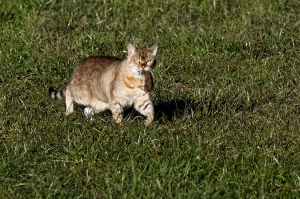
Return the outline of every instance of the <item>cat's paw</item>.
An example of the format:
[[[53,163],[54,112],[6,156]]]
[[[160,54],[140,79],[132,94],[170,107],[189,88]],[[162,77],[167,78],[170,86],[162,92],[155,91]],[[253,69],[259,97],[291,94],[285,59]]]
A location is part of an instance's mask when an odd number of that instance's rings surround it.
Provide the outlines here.
[[[121,114],[114,114],[113,117],[115,119],[116,123],[121,123],[123,118],[123,115]]]
[[[93,109],[89,107],[85,107],[84,110],[84,114],[86,117],[87,118],[91,120],[92,120],[92,116],[94,115],[94,110]]]
[[[72,112],[71,111],[67,111],[63,114],[66,116],[70,115]]]
[[[146,116],[145,124],[146,126],[150,125],[153,120],[153,114],[148,114],[147,118]]]
[[[116,121],[116,123],[121,123],[122,121],[122,116],[120,116],[115,119]]]
[[[146,119],[144,124],[147,126],[151,124],[152,120],[150,119]]]

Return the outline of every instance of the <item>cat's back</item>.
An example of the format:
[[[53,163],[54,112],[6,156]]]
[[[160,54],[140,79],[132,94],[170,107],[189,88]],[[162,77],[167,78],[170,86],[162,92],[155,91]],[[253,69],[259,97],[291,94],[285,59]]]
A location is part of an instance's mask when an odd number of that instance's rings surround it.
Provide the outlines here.
[[[91,56],[87,58],[86,58],[79,63],[76,68],[78,69],[99,71],[100,70],[106,70],[111,67],[123,61],[122,59],[114,57],[102,56]]]
[[[79,82],[86,81],[92,81],[93,79],[103,75],[108,72],[115,73],[117,72],[119,67],[118,67],[123,60],[115,57],[101,56],[91,56],[84,59],[80,62],[78,64],[75,68],[73,72],[73,74],[71,78],[71,82],[76,82],[81,81]]]

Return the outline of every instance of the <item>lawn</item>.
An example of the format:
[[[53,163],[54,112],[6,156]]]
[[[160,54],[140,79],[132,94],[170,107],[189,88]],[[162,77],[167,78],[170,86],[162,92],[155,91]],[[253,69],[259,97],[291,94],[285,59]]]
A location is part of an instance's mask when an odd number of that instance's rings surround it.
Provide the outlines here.
[[[0,198],[300,198],[300,11],[299,0],[255,0],[251,1],[233,0],[168,1],[154,0],[127,1],[65,0],[0,1],[0,194]],[[125,58],[128,41],[139,47],[151,47],[155,42],[159,45],[155,72],[155,87],[152,94],[155,107],[155,120],[150,126],[145,127],[143,118],[133,110],[127,111],[122,124],[116,124],[109,112],[96,115],[93,121],[86,120],[82,112],[83,107],[76,105],[73,115],[64,117],[64,102],[52,100],[48,94],[48,88],[64,89],[76,64],[85,57],[92,55],[105,55]]]

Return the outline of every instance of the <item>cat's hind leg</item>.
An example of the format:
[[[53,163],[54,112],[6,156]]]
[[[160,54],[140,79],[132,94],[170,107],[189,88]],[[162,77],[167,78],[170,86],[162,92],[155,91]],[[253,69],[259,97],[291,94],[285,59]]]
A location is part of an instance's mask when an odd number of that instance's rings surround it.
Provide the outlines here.
[[[110,109],[112,113],[113,117],[116,121],[118,123],[120,123],[122,121],[123,117],[123,109],[120,103],[121,102],[116,101],[113,101],[110,106]]]
[[[93,108],[89,107],[85,107],[84,110],[84,114],[86,117],[91,119],[94,114],[95,113]]]
[[[134,104],[135,109],[140,113],[145,116],[146,116],[145,125],[149,125],[153,120],[154,116],[154,108],[151,100],[149,96],[149,94],[145,95],[143,97],[137,98]]]
[[[66,110],[65,115],[67,115],[71,114],[74,110],[74,105],[71,93],[68,87],[66,89],[65,100],[66,106]]]

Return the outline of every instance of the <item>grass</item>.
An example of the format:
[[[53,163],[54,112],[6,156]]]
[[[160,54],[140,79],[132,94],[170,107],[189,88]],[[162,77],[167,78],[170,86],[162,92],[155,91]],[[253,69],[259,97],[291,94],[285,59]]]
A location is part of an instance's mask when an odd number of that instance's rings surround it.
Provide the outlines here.
[[[0,85],[0,198],[291,198],[298,198],[300,191],[300,116],[299,93],[300,78],[299,45],[300,19],[299,4],[297,0],[284,1],[256,0],[252,1],[224,0],[215,2],[210,0],[194,1],[104,1],[17,0],[0,2]],[[64,102],[50,100],[47,92],[50,85],[60,90],[66,85],[77,62],[90,55],[106,55],[124,57],[127,41],[139,47],[150,46],[157,42],[159,47],[155,77],[156,82],[153,94],[156,115],[153,124],[145,128],[141,117],[131,110],[127,113],[122,125],[117,125],[109,113],[98,114],[92,122],[85,120],[80,106],[76,106],[74,114],[64,118]]]

